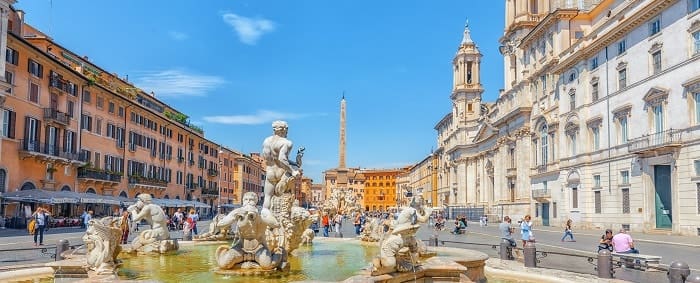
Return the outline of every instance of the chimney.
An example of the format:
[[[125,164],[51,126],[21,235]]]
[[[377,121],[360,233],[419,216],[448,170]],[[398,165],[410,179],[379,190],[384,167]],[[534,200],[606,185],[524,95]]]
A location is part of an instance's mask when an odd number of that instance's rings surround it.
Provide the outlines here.
[[[25,19],[25,15],[26,13],[22,10],[16,10],[17,15],[20,22],[19,23],[19,33],[20,37],[23,37],[23,28]]]

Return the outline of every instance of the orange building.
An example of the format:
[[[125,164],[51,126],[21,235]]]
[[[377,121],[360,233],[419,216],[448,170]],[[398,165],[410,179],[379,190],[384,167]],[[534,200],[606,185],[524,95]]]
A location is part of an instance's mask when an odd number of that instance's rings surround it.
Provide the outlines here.
[[[41,32],[22,22],[22,14],[13,10],[8,19],[8,33],[2,35],[7,44],[5,71],[8,91],[0,97],[2,132],[0,143],[0,194],[25,190],[39,189],[50,192],[63,191],[93,194],[114,200],[118,196],[129,198],[145,193],[161,199],[195,200],[200,208],[214,208],[218,203],[239,203],[242,189],[261,192],[264,175],[261,158],[240,154],[205,138],[203,130],[189,123],[187,116],[123,79],[65,48]],[[83,209],[94,209],[97,215],[111,213],[108,201],[97,205],[88,204],[79,208],[68,204],[54,206],[54,215],[73,216]],[[4,215],[13,214],[20,215],[24,204],[11,204],[0,209]],[[221,191],[226,192],[226,200],[219,199]],[[28,203],[27,207],[35,208],[35,203]]]
[[[403,171],[400,169],[365,169],[361,171],[365,178],[364,183],[364,192],[362,198],[362,205],[366,211],[384,211],[397,206],[396,190],[397,186],[396,182],[397,176]]]

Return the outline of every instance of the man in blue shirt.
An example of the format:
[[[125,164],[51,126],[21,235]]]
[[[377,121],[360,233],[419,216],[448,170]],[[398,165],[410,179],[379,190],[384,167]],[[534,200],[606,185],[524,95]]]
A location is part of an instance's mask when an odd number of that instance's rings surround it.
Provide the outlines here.
[[[514,247],[516,246],[516,243],[512,236],[513,231],[514,229],[510,226],[511,224],[511,220],[509,216],[504,216],[504,221],[499,224],[499,229],[501,233],[501,238],[509,241],[511,246]]]

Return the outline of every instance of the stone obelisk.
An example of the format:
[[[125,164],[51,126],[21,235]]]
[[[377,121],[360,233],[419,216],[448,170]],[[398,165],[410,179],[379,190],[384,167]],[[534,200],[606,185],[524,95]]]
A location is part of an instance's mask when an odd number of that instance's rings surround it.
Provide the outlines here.
[[[337,172],[336,188],[344,189],[348,187],[348,170],[346,166],[346,101],[343,93],[340,105],[340,117],[339,140],[339,162]]]

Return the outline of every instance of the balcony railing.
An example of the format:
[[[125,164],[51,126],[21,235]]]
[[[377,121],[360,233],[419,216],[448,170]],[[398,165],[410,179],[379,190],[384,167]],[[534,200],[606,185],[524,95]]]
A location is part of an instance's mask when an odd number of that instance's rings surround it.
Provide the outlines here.
[[[123,175],[117,173],[105,171],[99,169],[91,168],[78,168],[78,179],[91,179],[107,181],[111,182],[120,183]]]
[[[550,198],[551,196],[551,190],[545,189],[533,189],[532,192],[532,197],[535,198]]]
[[[69,125],[70,120],[70,116],[66,113],[64,113],[53,108],[44,108],[44,119],[50,120],[56,122],[65,126]]]
[[[218,170],[214,169],[209,169],[207,170],[208,176],[213,177],[214,177],[218,176],[219,172]]]
[[[51,76],[50,77],[50,81],[49,86],[56,89],[74,96],[77,96],[77,86],[71,82],[64,80],[58,75],[57,74],[52,72]]]
[[[150,186],[167,187],[167,181],[155,178],[152,178],[140,176],[131,175],[130,177],[129,175],[129,184],[147,185]]]
[[[24,152],[42,154],[64,158],[70,160],[80,160],[78,153],[69,148],[62,148],[57,145],[38,142],[40,141],[26,140],[22,139],[20,142],[20,151]]]
[[[187,183],[186,186],[187,189],[191,191],[193,191],[200,187],[199,186],[197,183]]]
[[[219,195],[219,191],[218,187],[206,187],[208,188],[203,188],[201,193],[203,197],[204,196],[211,196],[215,197]]]
[[[669,129],[658,133],[649,134],[629,141],[628,146],[629,152],[634,153],[643,153],[649,151],[653,151],[668,148],[677,147],[682,145],[682,130]]]

